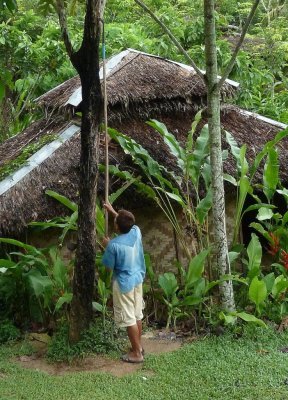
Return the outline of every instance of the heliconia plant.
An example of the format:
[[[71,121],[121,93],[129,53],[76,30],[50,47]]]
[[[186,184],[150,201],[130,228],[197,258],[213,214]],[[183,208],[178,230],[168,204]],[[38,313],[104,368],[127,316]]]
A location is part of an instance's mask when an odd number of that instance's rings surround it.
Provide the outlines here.
[[[244,214],[253,210],[261,210],[260,213],[266,213],[271,216],[272,210],[275,206],[271,202],[279,183],[279,174],[278,155],[276,146],[282,139],[288,135],[288,129],[285,129],[277,134],[274,139],[267,142],[263,148],[255,158],[253,164],[249,167],[246,157],[246,145],[244,145],[240,148],[232,135],[228,132],[226,132],[226,141],[230,146],[231,152],[236,162],[237,177],[226,176],[226,179],[237,188],[235,220],[232,247],[239,242],[239,236],[242,219]],[[265,164],[263,172],[263,183],[262,187],[258,185],[258,191],[263,191],[267,199],[267,203],[262,202],[254,189],[253,180],[258,169],[263,160],[265,160]],[[245,209],[244,206],[248,195],[252,196],[256,203]]]

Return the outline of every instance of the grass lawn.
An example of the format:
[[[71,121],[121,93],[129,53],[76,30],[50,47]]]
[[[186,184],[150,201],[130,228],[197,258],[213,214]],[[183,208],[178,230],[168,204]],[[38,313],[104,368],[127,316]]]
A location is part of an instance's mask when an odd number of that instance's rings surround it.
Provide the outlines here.
[[[155,400],[206,400],[210,399],[227,400],[249,399],[258,400],[288,400],[288,353],[279,352],[281,348],[288,347],[288,333],[278,334],[269,329],[254,328],[253,332],[248,326],[244,335],[237,339],[230,334],[226,334],[220,337],[208,337],[183,346],[180,350],[170,353],[158,355],[147,355],[143,368],[131,375],[119,378],[104,373],[90,372],[73,373],[61,376],[51,376],[42,372],[22,368],[9,360],[14,351],[12,347],[4,346],[0,347],[0,400],[7,400],[91,400]]]

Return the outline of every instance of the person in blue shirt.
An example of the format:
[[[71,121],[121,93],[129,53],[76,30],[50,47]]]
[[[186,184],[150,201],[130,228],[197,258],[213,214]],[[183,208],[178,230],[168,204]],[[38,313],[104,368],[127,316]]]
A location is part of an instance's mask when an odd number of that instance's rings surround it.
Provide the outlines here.
[[[144,304],[143,300],[142,283],[144,279],[146,270],[143,249],[141,232],[139,228],[135,223],[135,218],[133,214],[126,210],[121,210],[117,213],[113,208],[110,203],[104,203],[104,207],[108,212],[114,216],[114,226],[119,235],[112,239],[104,238],[103,243],[106,248],[102,260],[103,264],[108,268],[113,270],[112,284],[113,296],[114,319],[117,326],[122,327],[126,327],[131,346],[131,350],[120,358],[124,361],[134,363],[140,363],[144,360],[143,355],[144,353],[141,342],[143,312]]]

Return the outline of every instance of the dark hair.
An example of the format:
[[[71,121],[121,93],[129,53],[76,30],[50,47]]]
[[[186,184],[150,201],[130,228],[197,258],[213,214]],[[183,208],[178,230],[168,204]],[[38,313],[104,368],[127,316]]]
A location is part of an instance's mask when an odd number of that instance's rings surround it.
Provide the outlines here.
[[[119,210],[115,222],[116,222],[119,229],[120,233],[128,233],[132,227],[135,223],[135,219],[134,215],[130,212],[126,210]]]

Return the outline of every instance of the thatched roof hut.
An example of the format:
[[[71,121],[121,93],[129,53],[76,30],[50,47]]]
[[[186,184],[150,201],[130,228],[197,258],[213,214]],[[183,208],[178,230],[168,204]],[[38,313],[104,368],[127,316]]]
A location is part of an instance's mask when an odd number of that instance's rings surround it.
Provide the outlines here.
[[[26,164],[0,182],[0,235],[18,235],[30,221],[50,219],[64,212],[60,205],[45,195],[45,189],[54,190],[76,201],[78,193],[78,177],[80,146],[80,121],[76,114],[81,108],[81,88],[79,78],[75,76],[37,99],[38,104],[45,109],[46,118],[33,124],[23,132],[9,139],[0,145],[0,168],[14,160],[22,153],[23,149],[36,143],[44,143],[50,134],[50,142],[46,144],[33,155]],[[111,58],[107,64],[107,81],[109,125],[133,138],[149,151],[156,160],[170,169],[175,169],[176,162],[170,155],[161,137],[144,122],[148,119],[155,118],[166,124],[169,129],[180,141],[184,142],[196,112],[205,105],[206,99],[205,87],[193,69],[185,65],[131,50],[127,50]],[[239,145],[246,143],[248,147],[248,157],[252,158],[263,146],[266,141],[271,139],[285,126],[274,121],[249,113],[234,106],[225,106],[222,110],[222,125],[225,130],[231,132]],[[125,169],[131,162],[115,144],[111,144],[109,161]],[[238,87],[238,83],[227,80],[222,92],[223,100],[227,101]],[[288,159],[287,152],[281,151],[280,158],[283,180],[288,182],[288,174],[286,167]],[[224,165],[227,172],[233,173],[234,165],[230,158]],[[284,140],[281,146],[286,150],[288,141]],[[99,190],[103,190],[103,182],[99,179]],[[139,204],[138,198],[133,205]],[[129,201],[133,203],[130,194]]]

